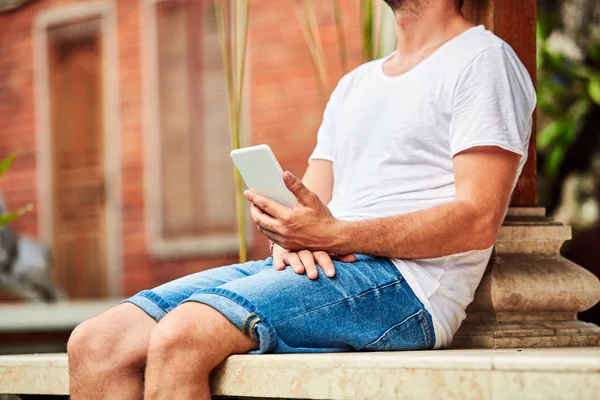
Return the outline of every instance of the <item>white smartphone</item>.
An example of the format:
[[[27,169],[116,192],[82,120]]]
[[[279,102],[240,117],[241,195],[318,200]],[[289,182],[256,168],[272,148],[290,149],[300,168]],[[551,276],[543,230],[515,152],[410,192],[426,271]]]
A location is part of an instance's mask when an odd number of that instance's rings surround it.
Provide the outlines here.
[[[248,188],[252,191],[275,201],[285,206],[292,208],[296,205],[297,201],[296,197],[288,190],[283,180],[283,171],[270,147],[265,144],[238,149],[231,151],[230,155]]]

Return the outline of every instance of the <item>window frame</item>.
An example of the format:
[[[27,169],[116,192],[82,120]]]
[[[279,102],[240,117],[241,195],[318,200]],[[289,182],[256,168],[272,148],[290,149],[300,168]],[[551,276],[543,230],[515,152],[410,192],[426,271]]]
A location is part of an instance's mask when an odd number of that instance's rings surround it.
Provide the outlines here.
[[[167,259],[236,255],[239,250],[237,229],[231,233],[210,234],[181,238],[167,238],[163,236],[164,227],[163,214],[163,195],[161,173],[161,155],[159,61],[157,15],[156,8],[157,4],[176,0],[140,0],[141,22],[142,60],[144,64],[142,89],[143,115],[144,151],[145,219],[145,234],[148,251],[154,258]],[[248,103],[250,99],[249,90],[249,79],[245,79],[244,92],[245,105],[242,114],[242,144],[250,143],[250,117]],[[246,241],[249,248],[254,244],[254,236],[249,212],[246,212]],[[248,63],[246,69],[246,78],[249,78]],[[233,180],[233,168],[231,174]]]

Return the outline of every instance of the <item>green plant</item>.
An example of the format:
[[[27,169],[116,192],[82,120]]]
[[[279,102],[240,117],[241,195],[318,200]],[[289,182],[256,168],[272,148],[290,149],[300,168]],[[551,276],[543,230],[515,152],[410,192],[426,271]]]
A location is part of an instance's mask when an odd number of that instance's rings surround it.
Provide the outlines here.
[[[314,0],[290,0],[300,23],[319,81],[323,94],[328,95],[332,89],[327,71],[327,57],[324,51],[319,27],[314,7]],[[361,53],[364,62],[370,61],[379,57],[383,56],[383,42],[382,38],[383,32],[382,28],[383,14],[387,8],[383,7],[381,1],[365,0],[359,0],[361,39]],[[343,25],[343,17],[339,0],[332,0],[333,15],[336,29],[338,52],[342,74],[348,73],[348,52]]]
[[[340,4],[340,0],[332,0],[333,7],[334,13],[334,17],[336,28],[338,48],[341,70],[343,74],[348,73],[348,63],[346,46],[344,34],[343,23],[341,8]]]
[[[30,204],[24,207],[23,207],[16,211],[5,213],[0,215],[0,227],[5,225],[33,209],[33,205]],[[0,178],[8,168],[13,162],[18,155],[14,154],[8,157],[0,162]]]
[[[362,48],[363,62],[370,61],[382,56],[380,45],[382,32],[381,27],[383,9],[381,0],[374,1],[372,0],[361,0],[360,5],[360,10],[362,34]]]
[[[586,119],[600,104],[600,68],[596,67],[600,64],[600,43],[591,44],[582,50],[584,54],[581,61],[570,58],[561,52],[552,49],[549,39],[551,35],[558,27],[558,22],[554,19],[542,15],[537,18],[537,49],[538,80],[537,85],[538,107],[543,123],[538,134],[537,141],[538,150],[543,161],[543,173],[552,178],[556,176],[567,154],[583,131]]]
[[[329,93],[331,89],[326,65],[327,61],[325,56],[318,23],[312,0],[290,0],[300,23],[304,37],[308,47],[314,67],[315,67],[323,94]],[[338,2],[333,0],[335,17],[340,55],[342,59],[342,63],[346,63],[347,69],[347,61],[345,49],[341,44],[340,40],[344,35],[343,31],[341,10]]]
[[[248,0],[237,0],[233,2],[226,0],[214,0],[224,67],[225,77],[227,85],[228,105],[229,110],[231,143],[233,150],[241,147],[242,125],[243,93],[247,49],[248,27]],[[246,230],[243,193],[243,184],[239,173],[234,167],[234,176],[236,188],[236,209],[238,226],[239,258],[240,262],[245,262],[247,258]]]

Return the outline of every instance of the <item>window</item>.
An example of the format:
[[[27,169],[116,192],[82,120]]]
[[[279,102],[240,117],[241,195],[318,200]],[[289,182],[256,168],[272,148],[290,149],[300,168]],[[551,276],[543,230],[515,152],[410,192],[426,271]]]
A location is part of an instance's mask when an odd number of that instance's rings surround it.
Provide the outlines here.
[[[149,116],[156,126],[147,132],[153,132],[154,156],[148,161],[156,166],[146,165],[155,173],[147,179],[147,185],[157,186],[150,194],[153,198],[149,219],[155,222],[150,244],[156,255],[169,257],[231,252],[237,251],[235,201],[232,165],[229,157],[230,143],[226,87],[217,26],[212,1],[188,0],[166,0],[152,3],[154,23],[154,78],[151,83],[156,86],[152,92],[155,115]]]

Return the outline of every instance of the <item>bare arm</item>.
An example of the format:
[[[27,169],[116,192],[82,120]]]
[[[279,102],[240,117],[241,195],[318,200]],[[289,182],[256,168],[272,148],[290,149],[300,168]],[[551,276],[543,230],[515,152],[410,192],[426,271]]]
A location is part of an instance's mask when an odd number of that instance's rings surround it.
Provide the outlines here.
[[[496,147],[480,147],[461,153],[454,158],[454,171],[456,187],[456,196],[454,201],[436,207],[393,217],[353,222],[340,222],[340,234],[338,242],[332,246],[337,251],[350,251],[394,258],[426,258],[439,257],[471,250],[486,249],[493,245],[507,208],[518,166],[519,159],[518,155]]]
[[[325,160],[316,159],[311,161],[302,179],[302,183],[310,190],[315,193],[324,204],[327,204],[331,201],[333,188],[333,169],[332,162]]]
[[[350,222],[336,220],[318,197],[287,171],[285,175],[286,183],[299,199],[298,205],[292,210],[285,208],[270,200],[249,192],[245,195],[263,212],[254,214],[255,220],[265,234],[285,248],[290,250],[301,249],[323,250],[340,254],[353,253],[362,253],[397,258],[430,258],[490,247],[494,242],[508,204],[519,161],[519,155],[496,147],[480,147],[467,150],[454,157],[454,169],[456,189],[455,200],[443,205],[420,211],[387,218]]]

